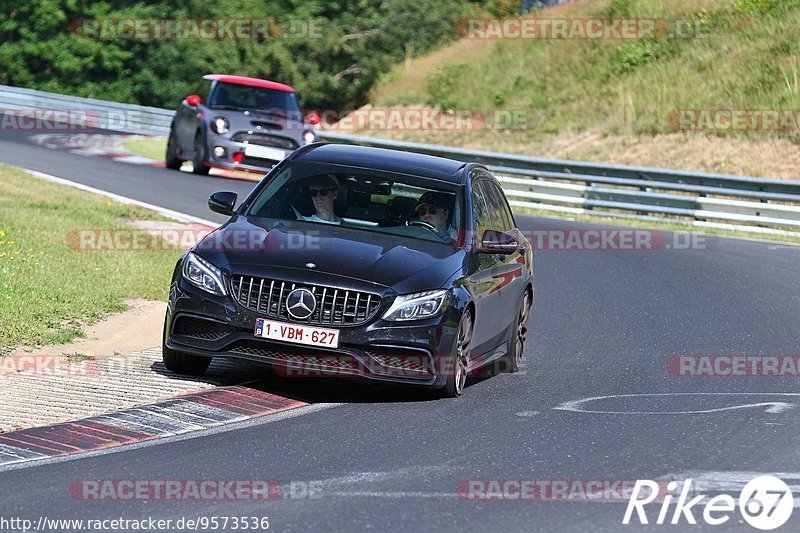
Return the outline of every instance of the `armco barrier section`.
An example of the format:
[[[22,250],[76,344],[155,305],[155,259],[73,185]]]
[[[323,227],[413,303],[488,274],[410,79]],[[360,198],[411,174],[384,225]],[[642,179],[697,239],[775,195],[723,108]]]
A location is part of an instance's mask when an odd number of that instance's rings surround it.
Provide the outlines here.
[[[780,180],[661,169],[531,157],[426,144],[397,141],[319,131],[318,138],[323,140],[402,150],[483,163],[499,178],[512,206],[555,212],[588,213],[625,218],[666,218],[679,221],[689,220],[697,225],[727,227],[760,232],[800,231],[800,181]],[[93,114],[92,125],[126,133],[163,137],[168,135],[174,111],[164,109],[76,97],[0,85],[0,110],[39,110],[78,111]]]

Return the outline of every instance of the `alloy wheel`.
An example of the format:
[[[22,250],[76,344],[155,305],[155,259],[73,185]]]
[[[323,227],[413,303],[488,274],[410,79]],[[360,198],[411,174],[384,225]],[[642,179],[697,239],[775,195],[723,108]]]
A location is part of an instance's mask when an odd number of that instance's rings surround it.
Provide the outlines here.
[[[518,316],[516,339],[515,354],[516,366],[519,367],[522,363],[524,353],[524,349],[527,338],[530,307],[530,298],[529,293],[525,291],[522,304]]]
[[[456,360],[455,363],[455,388],[458,396],[463,392],[466,383],[469,355],[472,333],[472,321],[471,314],[467,311],[461,323],[461,326],[458,334]]]

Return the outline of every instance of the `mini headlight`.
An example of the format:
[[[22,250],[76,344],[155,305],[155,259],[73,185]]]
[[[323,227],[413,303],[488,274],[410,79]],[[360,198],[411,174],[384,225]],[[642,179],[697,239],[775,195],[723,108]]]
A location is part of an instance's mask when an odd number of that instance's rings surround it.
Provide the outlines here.
[[[311,131],[306,131],[303,135],[303,137],[305,144],[309,144],[313,143],[316,139],[316,135]]]
[[[222,134],[227,132],[229,127],[229,123],[227,119],[220,116],[213,119],[211,123],[211,128],[215,133]]]
[[[398,296],[391,306],[382,317],[384,320],[393,321],[401,321],[418,320],[430,318],[437,316],[443,313],[446,308],[446,304],[448,300],[448,290],[433,290],[407,295]]]
[[[225,296],[226,294],[221,271],[212,264],[193,253],[189,252],[184,260],[183,269],[183,278],[200,289],[212,294],[219,296]]]

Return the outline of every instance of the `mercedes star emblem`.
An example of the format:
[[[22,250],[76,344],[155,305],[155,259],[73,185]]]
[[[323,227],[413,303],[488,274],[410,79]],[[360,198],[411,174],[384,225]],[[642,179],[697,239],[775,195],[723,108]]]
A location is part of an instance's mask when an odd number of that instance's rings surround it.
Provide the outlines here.
[[[304,288],[296,289],[289,293],[286,301],[287,311],[291,317],[300,320],[304,320],[310,317],[313,313],[316,307],[316,303],[315,298],[312,292]]]
[[[316,264],[312,262],[308,262],[310,263],[306,263],[305,266],[310,269],[316,268]]]

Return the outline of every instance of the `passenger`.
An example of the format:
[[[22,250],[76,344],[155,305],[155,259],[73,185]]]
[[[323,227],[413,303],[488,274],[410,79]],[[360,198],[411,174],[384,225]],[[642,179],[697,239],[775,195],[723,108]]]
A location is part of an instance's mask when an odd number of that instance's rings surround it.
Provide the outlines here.
[[[420,198],[415,209],[417,215],[420,220],[434,226],[438,235],[443,238],[454,238],[456,234],[456,230],[449,224],[450,212],[450,207],[452,203],[452,196],[444,193],[430,191],[423,194]]]
[[[341,224],[341,218],[334,213],[334,206],[339,194],[339,186],[338,181],[333,177],[328,175],[314,176],[309,180],[308,187],[309,194],[316,212],[312,215],[308,217],[304,217],[304,220],[318,222],[333,224]]]

